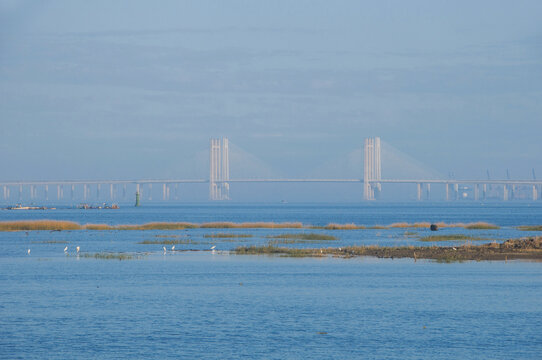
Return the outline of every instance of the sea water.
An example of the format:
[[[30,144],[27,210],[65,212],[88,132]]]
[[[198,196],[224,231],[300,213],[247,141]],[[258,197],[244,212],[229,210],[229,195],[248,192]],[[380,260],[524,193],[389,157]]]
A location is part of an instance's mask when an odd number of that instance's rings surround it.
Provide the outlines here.
[[[232,358],[299,359],[303,358],[488,359],[536,359],[542,352],[542,263],[516,261],[502,262],[488,261],[445,264],[410,259],[388,260],[363,257],[350,259],[326,258],[290,258],[259,256],[236,256],[227,251],[239,245],[267,244],[269,235],[305,231],[333,234],[338,240],[315,244],[291,244],[287,246],[338,246],[342,244],[425,245],[418,240],[426,230],[413,230],[417,235],[404,235],[405,229],[348,231],[265,229],[189,229],[173,231],[66,231],[0,232],[0,358],[85,358]],[[306,224],[349,223],[370,225],[423,221],[465,222],[486,221],[502,226],[499,230],[445,229],[466,234],[503,238],[542,234],[538,232],[520,232],[515,226],[542,224],[542,207],[536,203],[452,204],[372,204],[368,205],[294,204],[269,205],[265,204],[158,205],[110,210],[0,211],[0,220],[33,219],[71,220],[81,223],[133,224],[155,221],[182,221],[197,222],[220,221],[300,221]],[[133,260],[100,260],[76,255],[75,246],[80,246],[81,253],[122,252],[137,254]],[[161,244],[140,244],[146,240],[164,239],[191,239],[185,243],[176,245],[179,249],[197,251],[163,252]],[[209,238],[204,235],[227,231],[253,235],[238,240]],[[207,251],[214,245],[218,251]]]

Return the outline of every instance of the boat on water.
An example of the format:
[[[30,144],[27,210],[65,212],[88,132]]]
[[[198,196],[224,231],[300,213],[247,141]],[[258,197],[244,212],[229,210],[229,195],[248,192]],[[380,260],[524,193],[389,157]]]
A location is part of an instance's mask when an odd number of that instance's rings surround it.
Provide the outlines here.
[[[9,206],[5,209],[10,210],[43,210],[56,209],[54,208],[50,208],[43,206],[22,206],[22,204],[18,204],[14,206]]]

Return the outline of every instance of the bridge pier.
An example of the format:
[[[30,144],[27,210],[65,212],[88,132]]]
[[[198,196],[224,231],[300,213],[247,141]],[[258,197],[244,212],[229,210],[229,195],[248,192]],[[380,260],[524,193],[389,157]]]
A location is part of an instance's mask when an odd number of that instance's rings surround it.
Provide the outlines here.
[[[536,201],[538,198],[538,190],[535,184],[534,186],[533,184],[532,189],[532,200]]]
[[[7,200],[7,186],[4,185],[3,188],[3,196],[4,200]]]
[[[483,200],[486,200],[487,194],[487,184],[483,184]]]
[[[114,186],[111,182],[110,187],[110,200],[113,200],[114,198]]]
[[[477,201],[479,200],[479,184],[475,184],[474,187],[474,200]]]
[[[431,198],[431,183],[426,183],[426,200],[430,200]]]
[[[503,199],[504,201],[508,201],[509,199],[509,192],[508,185],[504,184],[503,187]]]
[[[167,187],[166,183],[163,183],[162,186],[162,200],[164,201],[166,200],[167,192]]]
[[[421,201],[422,187],[422,183],[417,183],[417,200],[420,201]]]
[[[127,188],[126,184],[123,184],[123,190],[122,195],[124,201],[126,198]]]
[[[151,201],[152,201],[152,183],[149,183],[148,186],[148,192],[149,190],[148,196],[148,200]]]
[[[49,189],[47,183],[45,186],[45,200],[48,201],[48,191]]]
[[[101,184],[97,184],[96,195],[97,201],[100,197]]]

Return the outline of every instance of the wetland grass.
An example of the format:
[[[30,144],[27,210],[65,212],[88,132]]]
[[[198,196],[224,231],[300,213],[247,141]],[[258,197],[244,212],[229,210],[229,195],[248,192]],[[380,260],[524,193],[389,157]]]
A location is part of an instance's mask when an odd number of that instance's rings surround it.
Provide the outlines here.
[[[242,234],[222,233],[215,233],[213,234],[204,234],[203,237],[206,238],[251,238],[254,236],[251,234]]]
[[[517,229],[523,231],[542,231],[542,225],[534,225],[530,226],[518,226]]]
[[[23,231],[46,230],[78,230],[82,228],[79,224],[74,222],[68,221],[46,220],[24,220],[20,221],[0,221],[0,231]]]
[[[490,240],[486,238],[474,237],[462,234],[449,234],[447,235],[433,235],[422,237],[418,240],[425,242],[429,242],[450,241],[469,241]]]
[[[469,223],[464,225],[463,227],[466,229],[476,230],[479,229],[483,230],[496,229],[500,229],[500,227],[494,224],[489,223],[485,222],[477,222],[473,223]]]
[[[330,223],[325,226],[321,228],[328,230],[353,230],[366,229],[366,227],[361,225],[357,225],[353,223],[347,224]]]
[[[387,226],[387,228],[429,228],[431,224],[432,223],[426,222],[407,223],[405,222],[400,222],[396,223],[393,223]]]
[[[130,254],[124,253],[114,253],[103,252],[99,253],[95,253],[93,254],[87,253],[81,254],[80,256],[84,258],[92,258],[102,260],[120,260],[118,261],[126,260],[130,260],[134,259],[134,256]]]
[[[195,242],[190,239],[178,239],[170,240],[163,238],[164,239],[154,240],[144,240],[140,242],[137,243],[139,244],[152,245],[168,245],[187,244],[200,244],[197,242]]]
[[[268,222],[246,222],[242,223],[224,222],[210,222],[208,223],[203,223],[198,227],[203,228],[216,228],[220,229],[233,228],[269,228],[273,229],[286,228],[303,228],[303,224],[299,222],[286,222],[282,223]]]
[[[87,224],[82,227],[86,230],[101,230],[99,231],[106,230],[113,230],[114,228],[115,227],[105,224]]]
[[[310,229],[343,230],[382,229],[382,230],[400,228],[428,228],[431,224],[427,222],[409,223],[404,222],[387,225],[376,225],[368,227],[362,225],[350,224],[342,224],[330,223],[324,226],[316,226],[304,225],[300,222],[285,222],[281,223],[269,222],[245,222],[241,223],[227,222],[190,223],[188,222],[154,222],[142,224],[111,225],[105,224],[89,224],[83,225],[69,221],[47,220],[24,220],[22,221],[4,221],[0,222],[0,231],[21,231],[44,230],[58,231],[63,230],[94,230],[98,231],[109,230],[181,230],[201,228],[214,229],[299,229],[303,228]],[[499,229],[498,225],[482,222],[477,222],[473,223],[456,223],[452,224],[440,223],[435,223],[439,228],[452,227],[462,227],[466,229]],[[519,230],[541,230],[541,226],[535,227],[519,226]]]
[[[266,236],[266,238],[277,239],[285,239],[300,240],[317,241],[338,240],[338,238],[334,236],[324,234],[310,233],[288,233],[284,234]]]
[[[397,258],[428,259],[446,263],[473,260],[477,261],[484,260],[501,260],[505,261],[514,259],[533,260],[542,260],[542,237],[535,237],[531,238],[513,239],[500,243],[493,243],[477,245],[467,244],[455,247],[423,246],[418,247],[410,246],[397,247],[361,246],[352,246],[341,248],[310,248],[300,249],[268,245],[264,246],[240,246],[233,250],[234,254],[245,255],[273,255],[293,257],[315,257],[334,256],[346,258],[361,256],[367,256],[392,259]]]
[[[153,222],[140,225],[119,225],[114,227],[115,230],[180,230],[197,228],[198,226],[196,224],[185,222]]]
[[[495,229],[499,229],[500,227],[494,224],[483,222],[461,223],[450,223],[438,222],[433,224],[440,228],[463,228],[471,230],[475,230],[482,229],[480,230]],[[431,223],[427,222],[420,222],[412,223],[401,222],[397,223],[393,223],[387,226],[382,227],[384,228],[430,228]]]

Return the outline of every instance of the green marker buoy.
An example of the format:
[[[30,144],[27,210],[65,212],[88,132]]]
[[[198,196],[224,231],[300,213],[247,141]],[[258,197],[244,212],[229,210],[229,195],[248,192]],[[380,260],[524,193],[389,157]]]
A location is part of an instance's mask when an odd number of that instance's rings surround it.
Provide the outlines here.
[[[137,192],[136,193],[136,198],[135,207],[139,207],[140,205],[140,195],[139,191]]]

